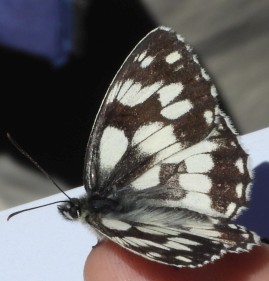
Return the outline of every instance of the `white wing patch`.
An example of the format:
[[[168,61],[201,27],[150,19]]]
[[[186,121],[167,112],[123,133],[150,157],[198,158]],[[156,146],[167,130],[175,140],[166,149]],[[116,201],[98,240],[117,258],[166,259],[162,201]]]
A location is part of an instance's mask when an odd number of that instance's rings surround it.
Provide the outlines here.
[[[211,180],[207,175],[199,174],[181,174],[178,176],[179,180],[179,185],[186,191],[196,192],[201,193],[209,193],[210,189],[212,188],[212,184]]]
[[[201,154],[197,154],[190,157],[185,160],[185,163],[187,170],[188,173],[208,173],[214,166],[214,162],[211,155],[207,153],[208,154],[205,153]]]
[[[105,170],[110,170],[114,168],[115,166],[119,161],[127,149],[128,144],[128,140],[123,131],[119,129],[114,127],[108,126],[103,132],[100,142],[100,161],[101,167]]]
[[[154,258],[160,258],[163,256],[161,254],[154,252],[149,252],[148,251],[147,256]]]
[[[168,119],[173,119],[171,120],[177,119],[183,115],[189,112],[193,107],[192,103],[188,100],[187,99],[185,100],[173,103],[170,105],[161,110],[161,114]]]
[[[119,94],[117,98],[123,105],[131,106],[135,105],[137,102],[138,94],[141,90],[142,86],[141,83],[135,82],[136,83],[132,83],[130,87],[125,90],[127,91],[123,92],[123,90],[120,96]]]
[[[119,230],[121,231],[125,231],[131,228],[132,226],[129,224],[125,222],[119,220],[106,218],[103,218],[102,220],[102,224],[106,227],[110,229],[115,229],[119,231]]]
[[[179,260],[187,263],[191,263],[192,261],[192,260],[183,256],[176,256],[175,258]]]
[[[159,244],[155,242],[144,239],[133,237],[127,236],[121,239],[136,247],[140,247],[138,246],[144,247],[153,246],[158,248],[161,249],[169,250],[169,248],[163,245]]]
[[[238,168],[239,172],[243,174],[244,172],[244,167],[242,158],[240,158],[235,162],[235,166]]]
[[[178,230],[165,227],[164,227],[161,225],[149,225],[145,224],[142,228],[138,229],[145,233],[160,235],[170,235],[174,236],[179,234],[180,232]]]
[[[226,215],[219,212],[212,208],[212,201],[209,195],[208,194],[193,192],[188,192],[185,196],[184,198],[179,201],[172,201],[167,203],[171,206],[185,208],[190,209],[196,212],[205,214],[212,217],[225,217]]]
[[[168,55],[167,55],[165,59],[168,64],[173,64],[177,61],[181,59],[182,56],[181,55],[178,51],[175,51],[173,52]]]
[[[138,226],[135,228],[144,233],[158,235],[162,236],[164,233],[163,231],[159,231],[153,228],[144,226]]]
[[[201,68],[201,73],[203,77],[206,81],[209,81],[210,79],[209,75],[207,74],[204,68]]]
[[[213,85],[211,87],[211,91],[210,92],[213,97],[217,97],[218,94],[217,93],[216,87]]]
[[[139,127],[138,129],[135,133],[132,140],[132,146],[136,145],[136,144],[140,143],[144,140],[146,139],[158,131],[163,127],[163,124],[160,122],[155,122]]]
[[[148,154],[150,155],[159,151],[176,142],[177,142],[176,138],[173,131],[173,125],[169,125],[165,127],[153,134],[138,145],[139,150],[143,153]]]
[[[144,68],[148,67],[152,62],[154,59],[155,58],[151,56],[147,56],[141,63],[141,67]]]
[[[160,170],[160,166],[154,166],[154,167],[145,172],[144,174],[132,182],[132,187],[134,187],[136,189],[141,190],[158,185],[160,183],[159,176]]]
[[[178,243],[173,241],[169,241],[164,244],[164,245],[170,248],[180,250],[187,251],[191,251],[193,250],[189,247],[183,244]]]
[[[236,193],[239,199],[240,198],[241,198],[243,194],[243,185],[244,184],[241,183],[237,184],[236,189]]]
[[[145,51],[143,51],[139,56],[138,54],[137,60],[140,62],[144,59],[147,53],[146,49]]]
[[[128,81],[124,83],[125,87],[121,89],[117,97],[117,100],[122,104],[128,106],[133,107],[144,102],[151,96],[162,86],[162,82],[161,81],[155,82],[155,83],[148,86],[142,87],[142,84],[137,82],[132,84],[129,87],[129,81]]]
[[[228,206],[226,212],[225,213],[227,217],[230,217],[234,212],[237,206],[236,205],[234,202],[231,202]]]
[[[213,112],[208,110],[204,112],[204,117],[208,125],[211,125],[214,120],[213,119]]]
[[[169,238],[167,239],[175,242],[180,243],[184,245],[197,246],[202,244],[200,243],[199,242],[184,238],[180,237],[171,237],[173,238]]]
[[[181,94],[184,88],[183,84],[180,82],[176,83],[172,83],[168,85],[164,86],[160,89],[159,89],[157,93],[159,94],[159,99],[163,107],[166,106],[172,101],[179,95]]]

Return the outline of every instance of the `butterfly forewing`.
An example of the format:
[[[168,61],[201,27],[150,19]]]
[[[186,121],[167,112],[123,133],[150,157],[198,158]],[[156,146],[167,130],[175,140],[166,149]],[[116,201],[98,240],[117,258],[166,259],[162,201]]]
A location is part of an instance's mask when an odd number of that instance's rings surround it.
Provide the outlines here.
[[[211,83],[203,78],[204,73],[199,65],[194,62],[195,57],[188,51],[186,46],[173,32],[162,29],[158,29],[150,33],[140,42],[127,59],[117,74],[111,85],[105,98],[96,121],[88,149],[89,157],[96,165],[89,165],[88,158],[85,163],[90,167],[86,170],[89,174],[92,166],[100,176],[97,188],[112,180],[109,176],[117,168],[116,164],[127,170],[116,174],[113,179],[124,185],[139,175],[131,175],[131,179],[123,179],[129,174],[130,170],[134,170],[138,167],[149,162],[157,152],[175,143],[182,148],[198,142],[208,135],[214,124],[216,105],[214,97],[208,94],[211,90]],[[132,162],[129,166],[120,164],[119,159]],[[116,146],[117,142],[121,142],[121,147]],[[115,148],[111,156],[111,147]],[[189,124],[192,124],[192,130],[189,129]],[[99,157],[93,156],[98,154]]]
[[[230,122],[224,113],[218,107],[216,90],[204,69],[200,66],[197,57],[179,35],[167,28],[161,27],[149,33],[135,48],[127,58],[112,82],[105,97],[96,119],[88,144],[85,162],[85,189],[107,198],[116,198],[119,208],[94,218],[89,216],[86,220],[102,234],[128,249],[150,259],[179,266],[197,266],[213,260],[228,251],[242,251],[247,250],[258,241],[254,234],[235,225],[229,227],[227,219],[235,218],[246,206],[251,178],[247,165],[247,155],[240,145]],[[152,235],[157,227],[159,234]],[[148,233],[140,230],[148,228]]]

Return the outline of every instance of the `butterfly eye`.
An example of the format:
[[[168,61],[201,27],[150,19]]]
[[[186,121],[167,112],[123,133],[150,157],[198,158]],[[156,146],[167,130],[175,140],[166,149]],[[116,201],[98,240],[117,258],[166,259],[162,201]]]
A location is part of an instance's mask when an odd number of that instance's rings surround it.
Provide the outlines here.
[[[80,212],[78,208],[76,207],[78,206],[72,206],[69,212],[69,216],[70,215],[72,219],[76,219],[80,216]]]
[[[79,218],[80,216],[80,210],[79,205],[75,204],[71,203],[73,202],[69,202],[63,205],[58,206],[58,209],[63,216],[67,219],[70,220],[74,220]]]

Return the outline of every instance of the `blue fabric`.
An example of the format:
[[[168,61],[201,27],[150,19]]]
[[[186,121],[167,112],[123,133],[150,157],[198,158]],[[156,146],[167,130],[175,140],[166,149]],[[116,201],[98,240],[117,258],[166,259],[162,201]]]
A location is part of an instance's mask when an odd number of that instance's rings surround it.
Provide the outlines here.
[[[261,237],[265,238],[269,238],[269,225],[268,221],[269,209],[269,189],[268,185],[269,179],[269,162],[265,162],[255,168],[254,173],[254,180],[252,190],[251,199],[249,203],[249,207],[247,211],[242,214],[236,221],[236,223],[243,225],[252,230],[258,233]]]
[[[0,0],[0,44],[47,58],[55,64],[63,64],[67,59],[72,47],[72,0],[47,0],[43,1],[33,0]]]

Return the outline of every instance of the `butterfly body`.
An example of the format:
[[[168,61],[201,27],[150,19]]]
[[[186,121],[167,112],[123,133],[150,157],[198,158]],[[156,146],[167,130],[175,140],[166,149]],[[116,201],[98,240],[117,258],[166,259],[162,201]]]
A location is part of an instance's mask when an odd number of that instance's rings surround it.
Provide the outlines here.
[[[159,27],[148,34],[135,48],[127,58],[112,82],[104,99],[96,118],[90,137],[86,152],[84,178],[86,195],[78,199],[72,199],[69,203],[59,206],[60,211],[67,219],[78,219],[91,226],[100,234],[127,249],[150,260],[179,267],[197,267],[213,261],[227,252],[239,252],[248,251],[255,245],[259,245],[259,237],[254,233],[230,221],[235,218],[246,208],[251,184],[251,174],[247,166],[248,156],[239,143],[236,133],[229,119],[219,108],[216,90],[209,77],[199,63],[197,57],[179,35],[165,27]]]

